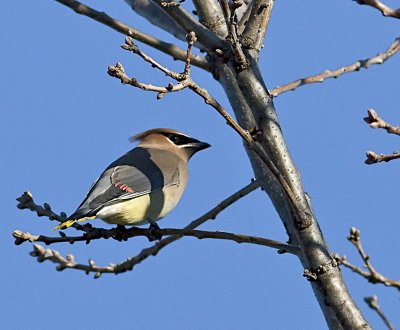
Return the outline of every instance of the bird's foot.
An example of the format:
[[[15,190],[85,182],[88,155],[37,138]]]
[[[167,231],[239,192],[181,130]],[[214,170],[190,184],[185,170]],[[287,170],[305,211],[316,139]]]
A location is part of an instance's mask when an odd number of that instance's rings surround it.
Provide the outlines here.
[[[115,235],[113,235],[113,238],[119,241],[127,241],[126,232],[127,234],[128,230],[124,225],[119,225],[119,223],[115,229]]]
[[[160,230],[160,229],[159,225],[154,221],[153,220],[149,220],[150,225],[148,229],[148,234],[147,236],[150,242],[158,240],[161,240],[162,236],[162,234],[156,232]]]

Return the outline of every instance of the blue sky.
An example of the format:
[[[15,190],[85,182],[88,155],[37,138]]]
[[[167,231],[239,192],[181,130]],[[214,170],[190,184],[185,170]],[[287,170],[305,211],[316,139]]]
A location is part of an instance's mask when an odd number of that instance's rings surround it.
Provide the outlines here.
[[[169,80],[136,57],[122,50],[123,36],[53,1],[11,1],[2,10],[0,25],[2,76],[0,82],[2,119],[0,123],[0,136],[2,143],[2,239],[3,265],[1,273],[0,324],[4,329],[19,329],[25,327],[36,329],[64,328],[179,329],[318,329],[325,328],[325,322],[299,262],[293,256],[276,254],[272,249],[212,240],[183,239],[137,266],[134,271],[117,276],[104,275],[96,281],[79,271],[67,270],[58,273],[51,262],[39,264],[29,255],[31,244],[14,245],[11,232],[18,229],[36,234],[52,235],[53,222],[17,208],[15,198],[28,189],[38,203],[48,202],[56,212],[72,213],[80,203],[91,183],[108,164],[132,147],[128,139],[132,135],[152,127],[172,127],[210,143],[213,147],[195,156],[191,162],[188,188],[177,208],[159,224],[163,227],[182,227],[249,182],[252,171],[239,138],[210,107],[190,91],[168,95],[158,102],[154,94],[122,85],[106,73],[107,65],[122,61],[128,73],[142,81],[165,85]],[[389,277],[398,278],[400,257],[397,236],[399,231],[398,174],[400,162],[368,166],[363,163],[366,150],[388,153],[398,149],[398,138],[369,128],[363,121],[370,106],[389,122],[400,124],[398,83],[400,60],[398,54],[385,64],[283,94],[274,101],[292,155],[302,175],[305,189],[310,195],[324,234],[332,250],[346,255],[355,263],[361,265],[356,253],[346,239],[350,226],[360,227],[364,245],[377,269]],[[372,56],[387,49],[397,36],[399,20],[382,17],[378,11],[348,0],[334,1],[277,1],[261,57],[261,69],[269,88],[328,69],[332,69]],[[258,190],[223,212],[215,221],[208,222],[203,228],[256,235],[286,241],[285,231],[270,201]],[[72,253],[83,264],[91,257],[99,264],[122,261],[150,244],[144,238],[121,243],[109,240],[94,241],[88,245],[80,244],[51,246],[64,254]],[[344,268],[343,273],[353,296],[374,328],[383,328],[381,321],[370,311],[362,300],[364,296],[377,294],[381,306],[396,326],[400,326],[398,293],[393,289],[372,285]],[[173,40],[134,14],[124,2],[90,1],[86,3],[135,27],[169,41]],[[221,87],[207,73],[193,69],[193,78],[229,109],[229,105]],[[142,45],[144,51],[174,70],[181,70],[182,63],[169,61],[169,57]]]

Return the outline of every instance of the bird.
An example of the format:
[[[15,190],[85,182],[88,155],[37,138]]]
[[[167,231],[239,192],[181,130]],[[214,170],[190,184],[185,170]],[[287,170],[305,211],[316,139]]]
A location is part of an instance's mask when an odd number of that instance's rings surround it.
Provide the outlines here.
[[[169,128],[154,128],[138,134],[129,139],[134,142],[139,141],[138,145],[110,164],[92,185],[84,199],[75,212],[53,229],[66,229],[78,221],[83,221],[98,218],[109,224],[115,224],[119,226],[137,226],[145,224],[159,228],[155,222],[163,218],[176,207],[186,187],[188,178],[188,162],[195,153],[210,147],[208,143],[202,142],[176,130]]]

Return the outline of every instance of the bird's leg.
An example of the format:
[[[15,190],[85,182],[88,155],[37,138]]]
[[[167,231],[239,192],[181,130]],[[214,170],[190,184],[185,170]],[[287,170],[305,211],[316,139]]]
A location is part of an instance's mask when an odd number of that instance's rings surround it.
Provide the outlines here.
[[[160,228],[158,224],[153,220],[148,219],[148,221],[150,224],[150,225],[148,229],[149,233],[148,234],[148,238],[150,242],[157,240],[161,240],[162,236],[161,234],[156,234],[157,230],[160,230]]]

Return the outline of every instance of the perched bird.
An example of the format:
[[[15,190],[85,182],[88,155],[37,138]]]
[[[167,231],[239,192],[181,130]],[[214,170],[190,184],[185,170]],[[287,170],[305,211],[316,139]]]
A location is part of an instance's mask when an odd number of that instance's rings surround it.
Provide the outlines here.
[[[210,147],[208,143],[197,140],[175,130],[166,128],[157,128],[132,136],[131,141],[141,141],[136,147],[109,165],[93,184],[84,200],[75,212],[64,222],[53,229],[69,228],[75,221],[83,221],[87,219],[99,218],[109,224],[126,225],[140,225],[148,223],[154,225],[156,221],[167,215],[178,203],[186,187],[188,176],[188,160],[197,152]]]

